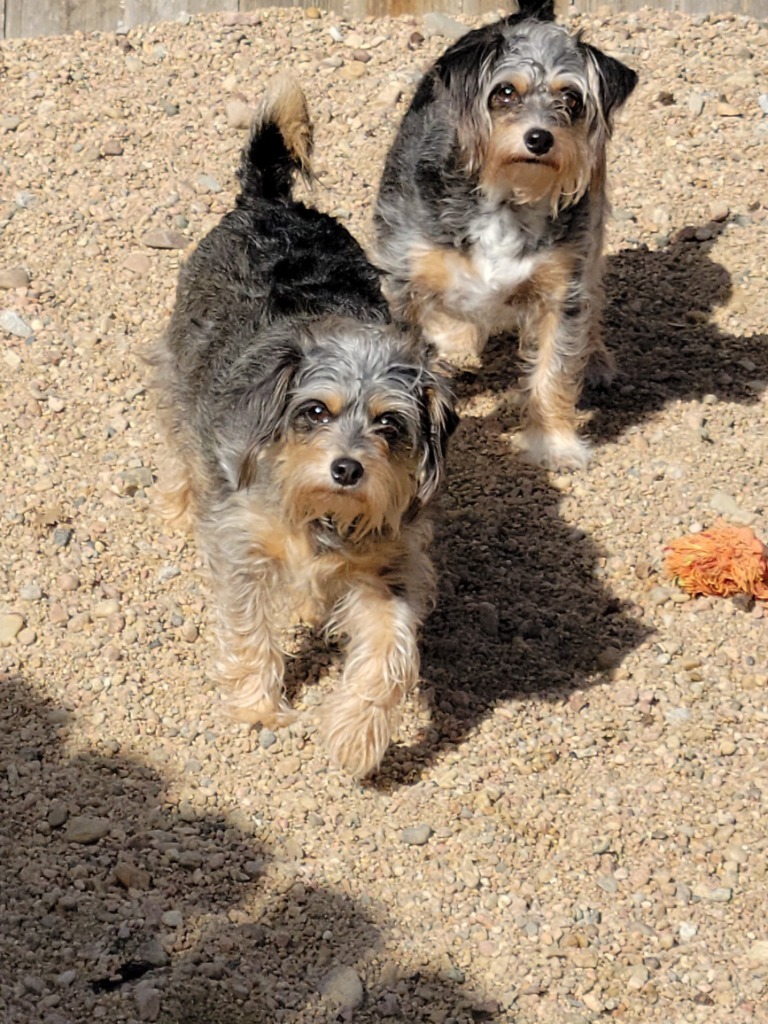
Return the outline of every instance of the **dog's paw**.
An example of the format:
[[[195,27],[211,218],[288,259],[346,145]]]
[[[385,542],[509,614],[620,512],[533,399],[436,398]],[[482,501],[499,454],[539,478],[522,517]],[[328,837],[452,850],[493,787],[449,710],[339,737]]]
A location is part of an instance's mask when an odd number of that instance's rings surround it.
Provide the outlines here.
[[[333,763],[359,779],[372,773],[379,765],[389,745],[392,730],[391,711],[359,698],[334,695],[329,698],[324,709],[320,735]]]
[[[539,430],[527,429],[516,440],[526,461],[551,470],[582,470],[587,467],[591,453],[590,444],[572,432],[547,433]]]
[[[272,729],[281,728],[291,724],[298,717],[298,713],[283,700],[277,703],[265,700],[245,704],[238,702],[238,696],[225,697],[225,707],[227,716],[233,720],[253,725],[259,724],[264,727]]]

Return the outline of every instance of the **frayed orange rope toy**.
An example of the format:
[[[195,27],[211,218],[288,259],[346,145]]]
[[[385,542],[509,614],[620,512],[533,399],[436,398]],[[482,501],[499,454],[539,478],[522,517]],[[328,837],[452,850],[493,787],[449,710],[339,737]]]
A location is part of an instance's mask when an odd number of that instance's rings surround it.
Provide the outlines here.
[[[666,572],[689,594],[726,597],[744,593],[760,599],[768,599],[768,549],[749,527],[736,527],[719,520],[711,529],[679,538],[664,548]]]

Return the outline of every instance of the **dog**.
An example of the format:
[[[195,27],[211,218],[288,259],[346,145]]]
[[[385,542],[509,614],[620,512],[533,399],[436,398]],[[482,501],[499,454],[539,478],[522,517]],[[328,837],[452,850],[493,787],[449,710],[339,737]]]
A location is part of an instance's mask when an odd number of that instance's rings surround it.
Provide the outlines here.
[[[459,368],[477,366],[489,335],[517,330],[524,371],[525,428],[520,439],[529,460],[553,468],[582,468],[589,458],[589,445],[577,432],[583,418],[577,408],[586,373],[610,380],[614,363],[601,338],[601,255],[606,214],[606,148],[615,115],[637,84],[637,73],[554,23],[554,0],[521,0],[520,12],[470,32],[451,45],[422,78],[386,158],[375,208],[376,262],[389,276],[388,290],[395,312],[417,323],[446,359]]]
[[[443,478],[448,438],[457,421],[448,374],[414,329],[395,323],[381,289],[380,277],[350,233],[333,218],[292,198],[296,175],[311,179],[312,130],[304,94],[293,78],[278,75],[263,100],[241,160],[237,204],[200,243],[180,272],[171,321],[153,357],[161,431],[170,454],[157,482],[157,504],[167,518],[193,520],[218,603],[219,674],[234,718],[277,728],[293,718],[285,693],[282,630],[300,621],[324,622],[328,635],[345,643],[346,655],[340,686],[325,704],[321,730],[334,762],[363,778],[379,765],[390,741],[397,707],[419,678],[417,632],[434,596],[430,506]]]

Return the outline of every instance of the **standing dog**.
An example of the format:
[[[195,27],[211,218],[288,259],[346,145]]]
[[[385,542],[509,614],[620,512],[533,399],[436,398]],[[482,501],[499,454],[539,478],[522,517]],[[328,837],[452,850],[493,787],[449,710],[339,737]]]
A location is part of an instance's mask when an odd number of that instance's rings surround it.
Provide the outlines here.
[[[552,466],[584,466],[589,446],[576,434],[581,418],[576,408],[587,368],[609,376],[613,363],[599,333],[602,298],[600,262],[606,213],[606,148],[614,113],[626,100],[638,81],[635,72],[554,24],[553,0],[521,0],[521,12],[464,35],[442,55],[421,81],[386,160],[375,213],[378,262],[390,276],[391,297],[397,311],[418,324],[446,358],[457,365],[476,364],[489,335],[517,329],[524,361],[527,422],[522,441],[533,461]]]
[[[170,518],[191,516],[209,567],[220,615],[218,668],[233,714],[242,720],[280,726],[292,718],[285,696],[281,629],[299,619],[324,621],[329,634],[346,642],[346,657],[340,689],[325,703],[323,733],[334,760],[359,777],[377,768],[389,743],[396,707],[419,677],[417,631],[429,605],[433,587],[428,506],[442,478],[447,439],[456,422],[449,386],[419,339],[393,322],[375,271],[352,236],[334,219],[291,198],[295,173],[310,176],[311,128],[303,92],[291,78],[279,77],[266,97],[242,158],[238,203],[199,245],[180,273],[174,312],[155,357],[162,429],[171,454],[158,486],[161,507]]]

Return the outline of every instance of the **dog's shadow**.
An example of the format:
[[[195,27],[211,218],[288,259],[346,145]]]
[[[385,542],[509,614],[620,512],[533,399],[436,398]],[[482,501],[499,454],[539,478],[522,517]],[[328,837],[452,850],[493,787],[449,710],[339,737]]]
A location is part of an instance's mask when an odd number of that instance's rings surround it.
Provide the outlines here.
[[[437,525],[434,554],[439,571],[438,604],[421,632],[422,682],[430,707],[430,724],[416,743],[391,747],[374,782],[384,787],[412,780],[446,748],[461,743],[498,703],[528,696],[547,701],[561,700],[574,690],[607,680],[612,669],[649,634],[635,610],[624,606],[599,577],[607,557],[583,531],[566,523],[558,511],[562,495],[550,484],[547,472],[525,464],[487,419],[466,417],[455,436],[449,463],[449,483]]]
[[[591,415],[586,434],[595,446],[614,441],[629,428],[640,425],[672,401],[699,400],[709,394],[722,401],[755,404],[761,397],[756,383],[768,379],[768,335],[738,336],[725,334],[711,318],[715,310],[730,303],[735,289],[729,271],[711,258],[712,249],[729,224],[704,224],[706,240],[697,242],[691,230],[658,251],[642,247],[621,250],[606,259],[604,279],[607,300],[604,315],[604,338],[618,365],[617,375],[609,385],[587,383],[581,405]],[[490,418],[504,426],[517,415],[513,397],[520,372],[515,339],[507,336],[490,340],[481,372],[460,377],[459,394],[464,398],[490,393],[497,398],[497,408]]]
[[[586,533],[565,522],[560,514],[561,496],[549,473],[524,464],[508,439],[520,423],[513,393],[519,370],[514,338],[493,339],[480,373],[457,378],[458,396],[469,410],[452,444],[443,513],[436,532],[435,555],[441,572],[437,608],[425,625],[422,638],[422,679],[430,697],[432,725],[415,745],[391,748],[379,779],[383,786],[414,777],[447,746],[461,742],[498,703],[527,695],[556,701],[575,689],[609,680],[610,670],[649,635],[635,609],[624,607],[599,576],[610,552],[600,550]],[[715,238],[704,242],[678,241],[659,251],[627,250],[610,257],[606,268],[606,338],[617,355],[621,374],[612,387],[586,392],[586,405],[595,410],[590,435],[598,448],[654,414],[672,400],[694,400],[710,393],[723,400],[751,404],[758,399],[754,381],[768,378],[768,339],[729,337],[708,319],[713,309],[729,301],[733,288],[729,273],[709,257]]]
[[[728,335],[711,319],[715,309],[729,305],[735,290],[729,271],[710,257],[717,238],[729,225],[707,224],[707,241],[678,240],[659,250],[624,249],[607,259],[605,281],[608,300],[605,318],[605,338],[616,355],[620,373],[609,387],[586,393],[587,404],[595,410],[591,433],[597,445],[613,440],[675,400],[691,402],[712,394],[719,401],[751,405],[760,400],[760,381],[768,380],[768,335]]]

